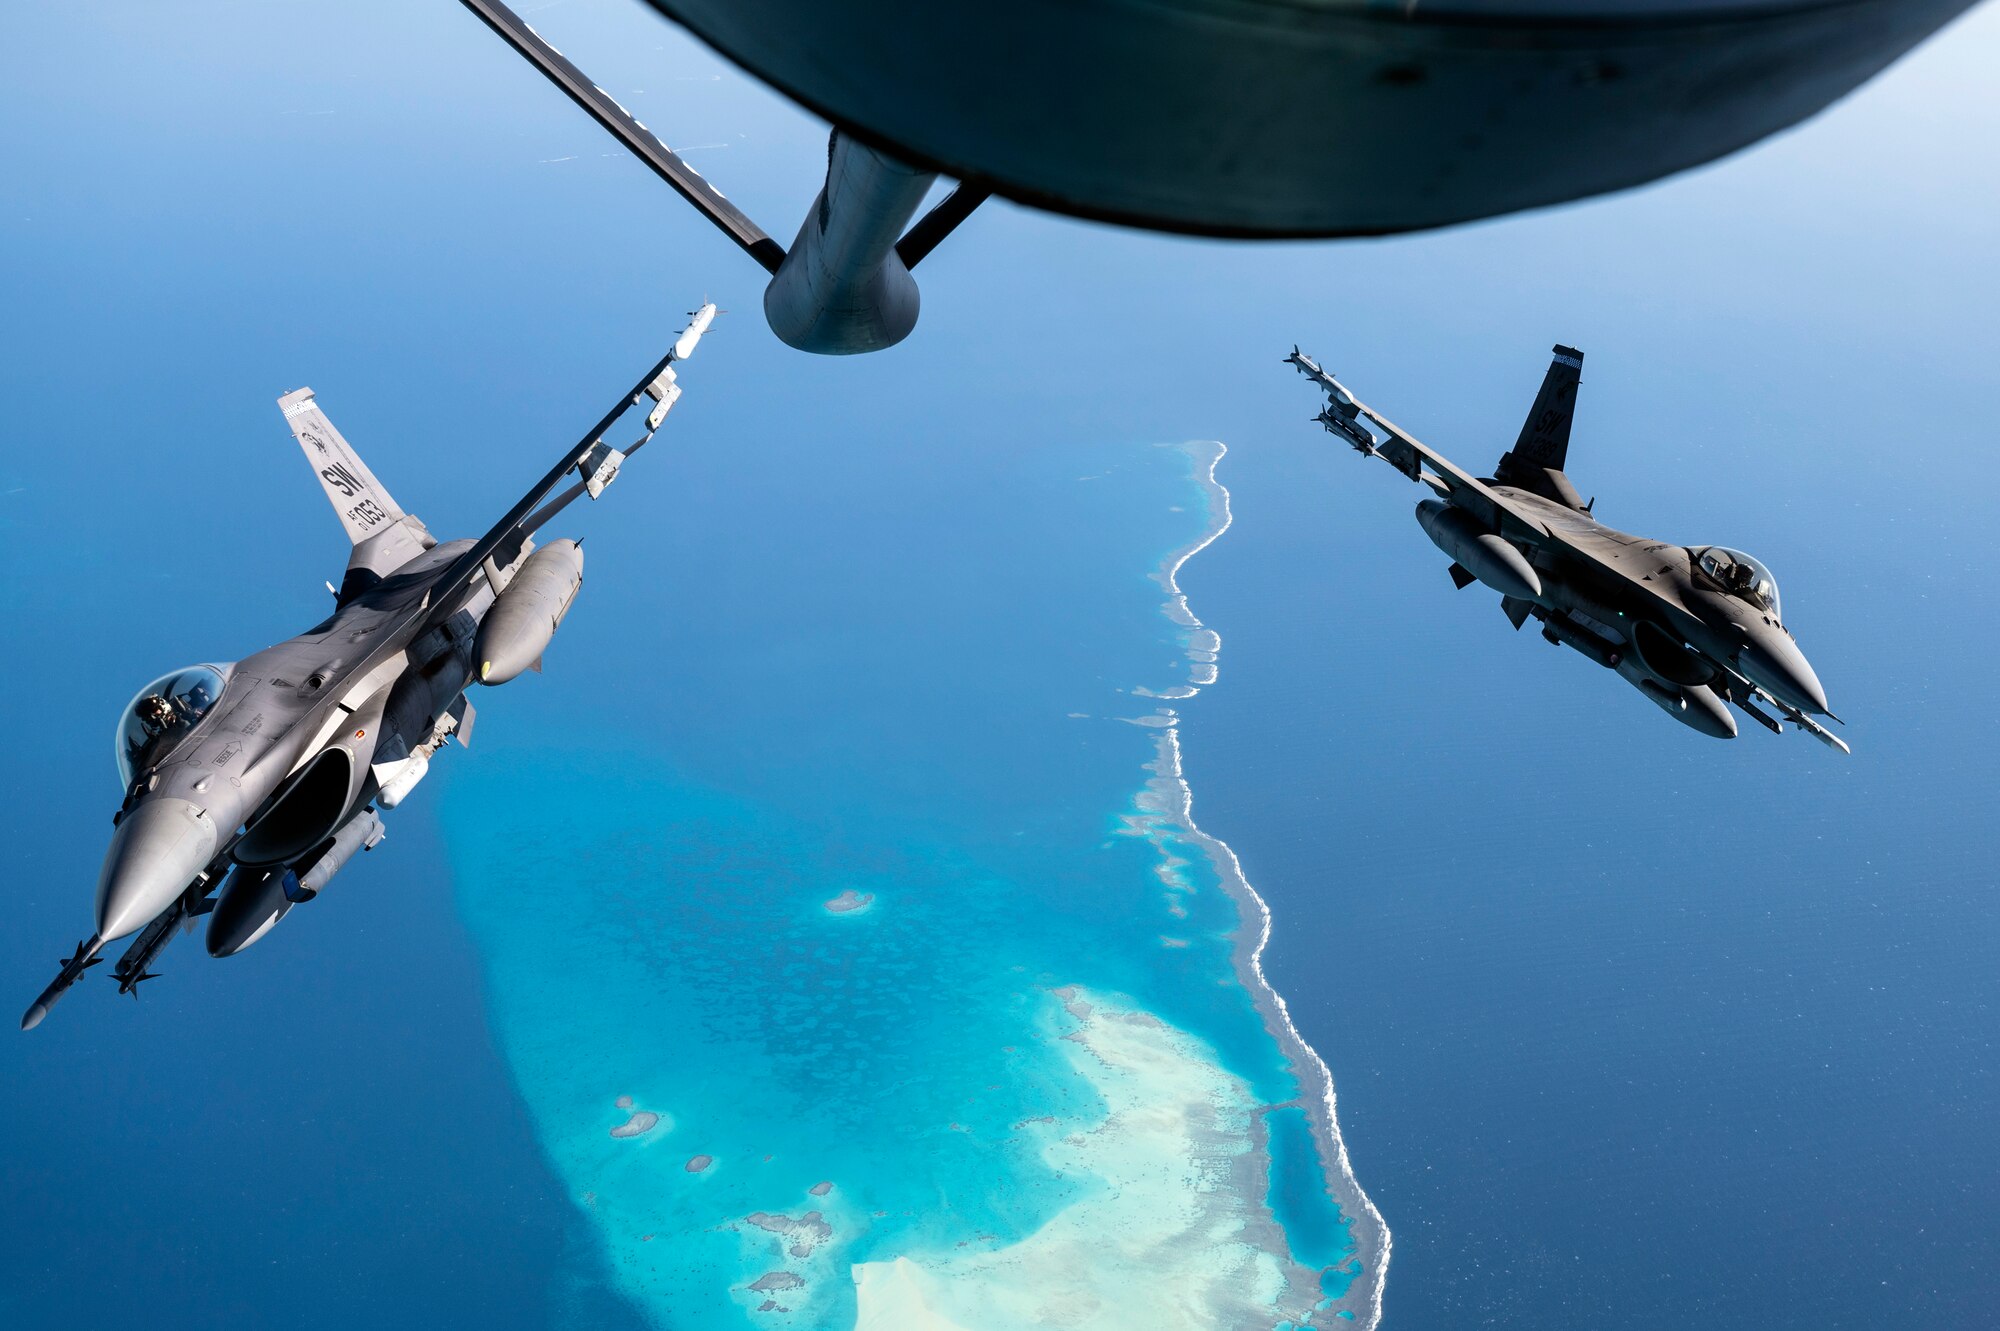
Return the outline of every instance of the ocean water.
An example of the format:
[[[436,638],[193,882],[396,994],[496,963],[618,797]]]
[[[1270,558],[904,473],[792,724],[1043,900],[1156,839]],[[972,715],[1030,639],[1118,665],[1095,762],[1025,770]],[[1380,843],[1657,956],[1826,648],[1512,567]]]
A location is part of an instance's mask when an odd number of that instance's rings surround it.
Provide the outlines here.
[[[495,1033],[556,1170],[600,1238],[620,1291],[657,1325],[956,1326],[1306,1325],[1342,1310],[1372,1315],[1380,1225],[1337,1166],[1319,1064],[1295,1046],[1248,959],[1262,916],[1227,883],[1231,862],[1184,823],[1172,708],[1215,672],[1215,641],[1168,586],[1172,568],[1224,525],[1227,498],[1206,481],[1219,447],[1128,444],[1032,452],[1016,472],[1041,530],[1069,532],[989,583],[954,597],[950,561],[916,562],[793,618],[720,692],[631,695],[617,734],[576,755],[577,697],[566,691],[504,727],[451,781],[445,811],[461,911],[482,955]],[[1008,509],[987,503],[942,514],[965,542],[1007,542]],[[805,755],[773,694],[803,691],[831,702]],[[893,484],[865,455],[849,458],[849,486]],[[781,551],[749,576],[783,582],[801,575]],[[998,655],[1014,677],[989,683],[965,665]],[[1031,663],[1043,651],[1091,662],[1088,673]],[[812,509],[844,522],[841,496],[812,494]],[[918,624],[935,616],[946,651],[930,648]],[[853,645],[847,653],[815,649],[830,633]],[[861,665],[870,640],[900,647]]]
[[[1671,538],[1734,541],[1774,566],[1789,623],[1826,683],[1854,756],[1751,726],[1725,744],[1673,725],[1612,674],[1509,626],[1490,591],[1456,591],[1409,512],[1416,489],[1384,467],[1278,430],[1234,448],[1225,466],[1239,521],[1182,579],[1228,645],[1224,685],[1188,702],[1183,744],[1203,826],[1234,845],[1276,917],[1266,965],[1303,1034],[1335,1067],[1354,1166],[1396,1233],[1385,1328],[1901,1327],[1969,1331],[1993,1325],[1996,1077],[1997,947],[1994,722],[1982,712],[1994,594],[1980,557],[1992,514],[1984,497],[1949,493],[1876,442],[1895,433],[1881,407],[1856,413],[1831,390],[1829,360],[1766,353],[1742,372],[1779,383],[1795,411],[1758,420],[1752,449],[1735,421],[1654,420],[1617,411],[1626,375],[1614,364],[1586,374],[1569,471],[1610,522]],[[1924,407],[1941,453],[1984,447],[1979,398],[1942,395]],[[1445,397],[1381,407],[1455,459],[1491,460],[1476,432],[1421,422]],[[1678,458],[1745,467],[1750,491],[1722,498]]]

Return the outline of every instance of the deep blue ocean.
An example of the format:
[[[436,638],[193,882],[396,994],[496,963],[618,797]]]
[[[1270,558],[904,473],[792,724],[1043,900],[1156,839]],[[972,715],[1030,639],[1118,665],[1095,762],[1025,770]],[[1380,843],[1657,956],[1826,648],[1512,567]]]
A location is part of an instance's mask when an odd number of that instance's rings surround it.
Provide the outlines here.
[[[1406,1327],[1987,1326],[1991,1312],[1996,1010],[1991,725],[1948,704],[1981,691],[1985,666],[1936,646],[1995,608],[1977,564],[1948,553],[1979,542],[1977,507],[1942,506],[1933,546],[1881,541],[1865,508],[1784,509],[1759,524],[1757,547],[1775,562],[1803,645],[1824,668],[1856,756],[1757,731],[1724,745],[1662,723],[1622,681],[1507,625],[1490,596],[1456,592],[1412,522],[1401,560],[1379,559],[1315,514],[1356,512],[1412,489],[1386,469],[1277,447],[1231,453],[1238,526],[1182,578],[1226,640],[1224,684],[1188,704],[1185,746],[1203,827],[1231,842],[1277,914],[1268,973],[1337,1075],[1343,1125],[1359,1174],[1396,1232],[1385,1326]],[[1321,570],[1328,594],[1303,608],[1264,576],[1273,561]],[[1355,617],[1384,595],[1409,609],[1361,641]],[[1842,591],[1866,605],[1848,625],[1831,622]],[[1363,565],[1372,587],[1366,596],[1331,585]],[[1572,451],[1572,476],[1592,475],[1587,439]],[[1898,467],[1882,465],[1875,494],[1895,494]],[[1621,520],[1608,486],[1598,512]]]
[[[1196,821],[1231,845],[1275,916],[1266,971],[1334,1076],[1352,1165],[1394,1234],[1383,1325],[1395,1331],[1475,1327],[1986,1328],[1999,1295],[1993,819],[1992,323],[1996,11],[1983,9],[1817,123],[1693,177],[1582,207],[1389,243],[1251,246],[1140,237],[992,204],[923,265],[924,320],[895,352],[832,362],[783,349],[761,325],[758,273],[456,6],[211,3],[163,12],[92,3],[15,17],[1,46],[0,604],[17,676],[1,707],[10,910],[0,916],[0,968],[23,1007],[82,933],[116,794],[107,732],[136,684],[186,662],[241,656],[319,619],[345,550],[272,401],[305,383],[393,492],[443,536],[483,529],[661,348],[704,294],[725,306],[664,436],[572,530],[587,538],[587,584],[541,675],[484,695],[472,749],[448,752],[373,854],[251,952],[216,963],[182,940],[136,1004],[93,979],[32,1035],[0,1041],[0,1324],[698,1326],[755,1318],[742,1278],[809,1236],[795,1325],[850,1325],[856,1262],[876,1295],[998,1288],[992,1255],[1060,1253],[1064,1226],[1150,1206],[1144,1107],[1207,1097],[1218,1141],[1269,1133],[1275,1216],[1302,1270],[1341,1265],[1346,1244],[1297,1110],[1248,1111],[1299,1091],[1229,965],[1234,912],[1209,871],[1130,833],[1156,730],[1115,720],[1175,708]],[[1485,593],[1455,591],[1412,517],[1413,487],[1318,432],[1312,391],[1277,361],[1297,340],[1428,444],[1478,467],[1510,444],[1556,340],[1587,351],[1570,474],[1623,529],[1746,548],[1769,563],[1856,754],[1754,730],[1725,745],[1676,728],[1616,678],[1509,626]],[[533,19],[774,232],[790,234],[824,164],[824,131],[634,5],[573,0]],[[1150,574],[1208,520],[1179,443],[1222,439],[1235,524],[1178,578],[1221,650],[1217,685],[1162,704],[1191,666]],[[1162,1269],[1234,1270],[1166,1229]],[[831,1239],[747,1223],[750,1211],[827,1222]],[[637,1109],[662,1117],[643,1137],[609,1135]]]

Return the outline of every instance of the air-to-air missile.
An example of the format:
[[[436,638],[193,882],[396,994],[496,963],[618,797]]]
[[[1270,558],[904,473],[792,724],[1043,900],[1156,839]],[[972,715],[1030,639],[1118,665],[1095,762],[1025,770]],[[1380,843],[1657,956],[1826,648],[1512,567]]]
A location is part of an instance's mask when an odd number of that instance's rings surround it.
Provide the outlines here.
[[[206,914],[208,952],[222,958],[250,946],[384,836],[381,814],[406,799],[444,745],[469,741],[475,718],[467,687],[504,684],[539,664],[582,583],[582,547],[568,539],[535,546],[533,535],[578,497],[598,498],[630,456],[652,438],[681,392],[673,365],[691,355],[717,310],[705,303],[665,357],[484,537],[440,543],[395,501],[320,409],[310,388],[286,393],[278,404],[351,542],[349,558],[329,616],[296,637],[233,663],[197,665],[163,675],[140,690],[120,717],[114,739],[124,794],[95,894],[95,932],[77,947],[22,1019],[31,1029],[113,941],[137,935],[112,970],[121,992],[134,992],[178,927]],[[604,437],[632,407],[651,401],[638,440],[616,449]]]
[[[1533,617],[1549,643],[1566,646],[1619,675],[1670,716],[1702,734],[1732,739],[1738,731],[1728,703],[1775,732],[1782,724],[1765,707],[1832,747],[1847,753],[1848,745],[1814,718],[1833,718],[1819,680],[1781,619],[1777,584],[1767,567],[1743,552],[1721,546],[1681,546],[1626,534],[1599,523],[1564,470],[1583,353],[1560,345],[1518,438],[1489,477],[1477,479],[1370,409],[1296,346],[1286,359],[1327,393],[1329,407],[1314,419],[1364,454],[1381,458],[1435,494],[1417,505],[1416,519],[1430,540],[1451,559],[1449,574],[1460,589],[1477,582],[1501,594],[1501,607],[1516,630]]]

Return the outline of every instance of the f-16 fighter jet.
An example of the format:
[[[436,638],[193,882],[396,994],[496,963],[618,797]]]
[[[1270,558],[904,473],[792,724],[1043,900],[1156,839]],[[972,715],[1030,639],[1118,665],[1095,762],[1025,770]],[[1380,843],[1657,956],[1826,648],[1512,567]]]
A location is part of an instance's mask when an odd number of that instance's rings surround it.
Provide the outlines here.
[[[401,804],[448,741],[468,742],[475,721],[468,686],[505,684],[539,662],[581,585],[581,545],[567,538],[536,546],[532,536],[580,495],[598,498],[627,458],[650,440],[681,393],[673,366],[690,355],[717,312],[705,303],[665,357],[483,538],[440,543],[392,498],[303,387],[278,401],[353,546],[331,615],[302,634],[234,663],[197,665],[166,674],[141,689],[118,721],[115,753],[125,792],[95,892],[95,932],[82,942],[22,1018],[33,1029],[111,942],[137,933],[112,972],[121,993],[135,991],[177,928],[205,915],[207,951],[222,958],[251,945],[383,835],[381,812]],[[604,437],[629,410],[651,399],[638,441],[616,449]]]
[[[1541,623],[1543,636],[1615,671],[1670,716],[1705,735],[1733,739],[1738,731],[1728,703],[1775,732],[1782,726],[1764,706],[1843,753],[1850,748],[1814,718],[1832,716],[1819,680],[1782,620],[1777,585],[1768,568],[1747,554],[1721,546],[1681,546],[1622,533],[1598,522],[1564,473],[1582,352],[1559,346],[1518,440],[1488,478],[1478,479],[1416,440],[1352,395],[1336,378],[1295,347],[1287,360],[1326,392],[1329,403],[1315,420],[1364,455],[1380,458],[1436,494],[1417,505],[1416,518],[1430,539],[1453,560],[1448,572],[1461,590],[1476,580],[1501,593],[1503,610],[1517,630],[1531,617]]]

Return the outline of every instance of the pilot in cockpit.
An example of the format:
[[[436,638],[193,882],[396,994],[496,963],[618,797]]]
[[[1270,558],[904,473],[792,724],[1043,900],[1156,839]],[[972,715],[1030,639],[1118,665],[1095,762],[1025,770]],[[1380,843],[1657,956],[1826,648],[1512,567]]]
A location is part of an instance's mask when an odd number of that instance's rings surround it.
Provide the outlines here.
[[[179,717],[174,706],[165,696],[154,694],[143,699],[135,706],[135,713],[148,737],[158,737],[173,727]]]
[[[1766,567],[1744,552],[1720,547],[1703,547],[1694,551],[1698,570],[1723,591],[1747,602],[1770,616],[1778,615],[1778,589],[1774,578]]]

